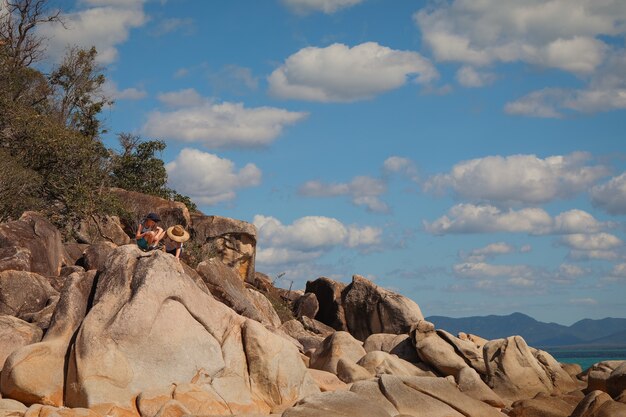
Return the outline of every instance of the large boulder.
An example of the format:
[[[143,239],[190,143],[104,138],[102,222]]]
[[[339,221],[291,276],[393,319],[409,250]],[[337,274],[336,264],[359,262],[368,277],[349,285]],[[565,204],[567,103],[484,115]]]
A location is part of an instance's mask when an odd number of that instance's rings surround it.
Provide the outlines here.
[[[38,342],[41,340],[43,333],[41,329],[35,325],[31,324],[12,316],[4,315],[0,315],[0,366],[2,366],[9,355],[14,351],[24,346]]]
[[[256,229],[253,224],[239,220],[217,216],[206,216],[200,213],[193,213],[191,217],[192,221],[191,238],[194,243],[200,246],[202,255],[201,256],[204,260],[216,258],[225,264],[236,270],[238,275],[242,281],[253,282],[255,275]]]
[[[93,215],[81,220],[74,225],[73,232],[74,237],[78,243],[87,244],[93,244],[103,242],[109,242],[119,246],[130,243],[130,237],[124,230],[119,217],[106,215]]]
[[[70,354],[65,395],[66,405],[72,407],[87,407],[105,413],[113,406],[132,414],[135,406],[135,398],[144,391],[193,382],[200,373],[206,375],[203,390],[212,392],[227,403],[231,413],[268,412],[288,407],[301,397],[319,391],[302,362],[297,348],[265,329],[260,323],[243,317],[202,291],[173,257],[158,251],[145,254],[131,244],[117,248],[112,254],[99,278],[91,309],[83,321]]]
[[[102,271],[109,255],[117,246],[114,243],[103,241],[87,247],[84,251],[81,260],[78,262],[83,266],[85,270],[93,270]]]
[[[319,303],[314,293],[306,293],[298,298],[294,303],[293,310],[294,308],[294,314],[296,318],[307,317],[313,319],[315,318],[319,309]]]
[[[419,367],[392,354],[381,351],[371,351],[361,358],[357,363],[373,375],[379,375],[386,374],[400,376],[436,376],[435,374],[425,369]]]
[[[550,394],[555,393],[566,393],[577,389],[578,385],[560,366],[556,360],[547,353],[529,348],[523,338],[519,336],[514,336],[504,339],[491,340],[484,347],[484,355],[487,372],[487,384],[502,398],[510,403],[520,400],[531,398],[540,393]]]
[[[126,216],[123,220],[123,226],[127,234],[134,236],[139,224],[149,212],[154,212],[158,214],[161,219],[160,226],[165,228],[174,225],[179,224],[188,229],[191,224],[191,219],[190,214],[185,204],[165,199],[155,196],[117,188],[111,188],[110,191],[119,201],[123,208],[126,212]]]
[[[570,417],[626,417],[626,404],[615,401],[605,392],[596,390],[589,393],[584,398],[576,407]]]
[[[501,407],[505,404],[501,398],[485,384],[477,372],[467,364],[463,358],[458,354],[453,345],[449,343],[436,332],[433,324],[425,320],[421,320],[411,329],[411,336],[419,357],[431,368],[437,371],[440,375],[447,376],[453,376],[461,391],[474,398],[485,402],[494,406]]]
[[[39,312],[52,302],[52,299],[59,294],[54,290],[46,278],[36,273],[21,271],[8,270],[0,272],[0,314],[11,315],[26,320],[27,316],[30,314]]]
[[[307,281],[305,291],[305,293],[313,293],[318,301],[319,307],[317,314],[314,318],[319,321],[339,331],[348,331],[342,299],[342,291],[346,288],[345,284],[335,281],[325,277],[321,277],[313,281]]]
[[[606,385],[608,394],[615,398],[626,390],[626,361],[622,361],[622,363],[612,372],[607,380]]]
[[[268,310],[262,312],[257,306],[255,301],[261,302],[251,297],[255,297],[247,289],[235,270],[217,259],[214,258],[200,263],[196,269],[215,298],[231,308],[236,312],[244,316],[268,325],[276,325],[276,317],[272,307],[274,315],[268,314]]]
[[[598,390],[606,392],[608,391],[607,386],[607,381],[613,371],[619,367],[624,361],[616,360],[609,360],[596,363],[586,370],[584,374],[588,385],[585,391],[588,393],[594,391]]]
[[[347,332],[339,331],[324,339],[323,344],[312,354],[310,367],[334,373],[337,374],[337,364],[340,359],[347,359],[355,363],[359,361],[366,353],[362,346],[362,342],[358,341]]]
[[[486,368],[482,352],[482,346],[478,345],[470,340],[464,340],[454,336],[444,330],[437,329],[437,334],[444,340],[451,345],[460,357],[471,367],[477,371],[480,375],[486,375]]]
[[[33,404],[37,403],[54,406],[59,406],[63,405],[66,360],[72,339],[87,311],[90,296],[92,292],[96,271],[72,273],[67,279],[63,288],[51,321],[50,327],[41,342],[32,344],[13,352],[7,359],[1,372],[0,387],[3,395],[20,401],[26,404]]]
[[[512,404],[511,409],[507,415],[510,417],[569,417],[572,413],[582,398],[575,396],[553,396],[543,393],[541,393],[531,399],[521,400]]]
[[[305,329],[301,322],[294,319],[286,322],[281,325],[280,328],[285,334],[298,341],[302,346],[303,353],[309,352],[313,352],[319,348],[323,342],[324,338]]]
[[[413,325],[424,318],[418,305],[413,301],[399,294],[379,287],[362,276],[354,275],[351,284],[347,286],[343,292],[343,304],[348,331],[356,338],[363,341],[372,334],[378,333],[407,334]]]
[[[414,363],[422,362],[421,361],[418,356],[415,348],[408,334],[399,335],[383,333],[377,333],[369,336],[364,342],[363,346],[366,352],[379,351],[387,352],[393,354],[406,361]]]
[[[353,392],[347,391],[335,391],[333,392],[326,392],[308,397],[299,402],[296,406],[287,410],[283,413],[282,417],[351,417],[356,416],[379,417],[392,417],[384,408],[362,396]]]
[[[30,271],[46,276],[55,276],[59,274],[63,265],[67,263],[67,255],[62,240],[61,233],[41,214],[33,212],[26,212],[16,221],[0,224],[0,265],[9,270],[9,268]]]

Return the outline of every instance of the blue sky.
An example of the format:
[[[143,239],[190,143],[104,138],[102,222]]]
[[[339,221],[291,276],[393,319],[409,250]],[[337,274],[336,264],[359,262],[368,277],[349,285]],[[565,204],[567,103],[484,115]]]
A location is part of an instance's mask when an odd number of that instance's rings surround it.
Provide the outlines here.
[[[164,155],[171,185],[197,202],[203,212],[251,221],[259,228],[257,270],[276,276],[280,285],[303,289],[306,280],[325,275],[348,283],[353,273],[362,275],[418,301],[425,315],[464,316],[523,312],[538,319],[566,324],[585,318],[626,317],[626,255],[624,225],[626,210],[626,48],[626,3],[620,0],[438,0],[242,0],[220,1],[63,0],[52,3],[66,13],[66,28],[51,25],[40,30],[49,40],[49,62],[59,60],[67,43],[97,47],[108,78],[105,91],[116,103],[104,112],[107,144],[115,146],[115,133],[131,132],[168,143]]]

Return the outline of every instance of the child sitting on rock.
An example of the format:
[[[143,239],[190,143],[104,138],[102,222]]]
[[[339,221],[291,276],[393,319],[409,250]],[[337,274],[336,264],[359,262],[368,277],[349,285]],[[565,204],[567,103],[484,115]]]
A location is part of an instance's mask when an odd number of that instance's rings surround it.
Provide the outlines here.
[[[145,218],[143,222],[139,224],[136,234],[136,242],[139,248],[145,251],[156,249],[158,246],[159,242],[163,237],[165,233],[163,229],[156,224],[162,219],[155,213],[151,212]]]
[[[184,230],[183,226],[179,225],[178,225],[167,228],[166,237],[164,240],[165,244],[165,250],[166,252],[175,256],[178,261],[183,249],[183,243],[187,241],[190,236],[188,232]]]

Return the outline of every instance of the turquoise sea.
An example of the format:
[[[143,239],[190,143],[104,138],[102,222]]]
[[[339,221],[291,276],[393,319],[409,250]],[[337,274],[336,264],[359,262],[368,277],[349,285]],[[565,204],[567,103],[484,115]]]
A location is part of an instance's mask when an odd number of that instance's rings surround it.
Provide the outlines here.
[[[626,360],[626,348],[619,348],[613,349],[609,348],[605,349],[584,349],[550,348],[544,348],[561,363],[578,363],[582,368],[584,370],[596,363],[608,360]]]

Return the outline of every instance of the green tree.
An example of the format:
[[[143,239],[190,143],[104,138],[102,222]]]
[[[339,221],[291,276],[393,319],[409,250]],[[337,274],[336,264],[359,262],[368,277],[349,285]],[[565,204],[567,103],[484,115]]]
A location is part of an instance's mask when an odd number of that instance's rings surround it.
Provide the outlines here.
[[[68,49],[63,61],[59,67],[53,71],[49,78],[50,84],[55,93],[54,102],[61,121],[67,126],[77,130],[87,137],[96,138],[101,132],[101,124],[98,116],[105,105],[109,105],[113,102],[103,94],[102,87],[106,79],[103,73],[103,69],[96,62],[97,52],[95,46],[87,50],[74,47]]]

